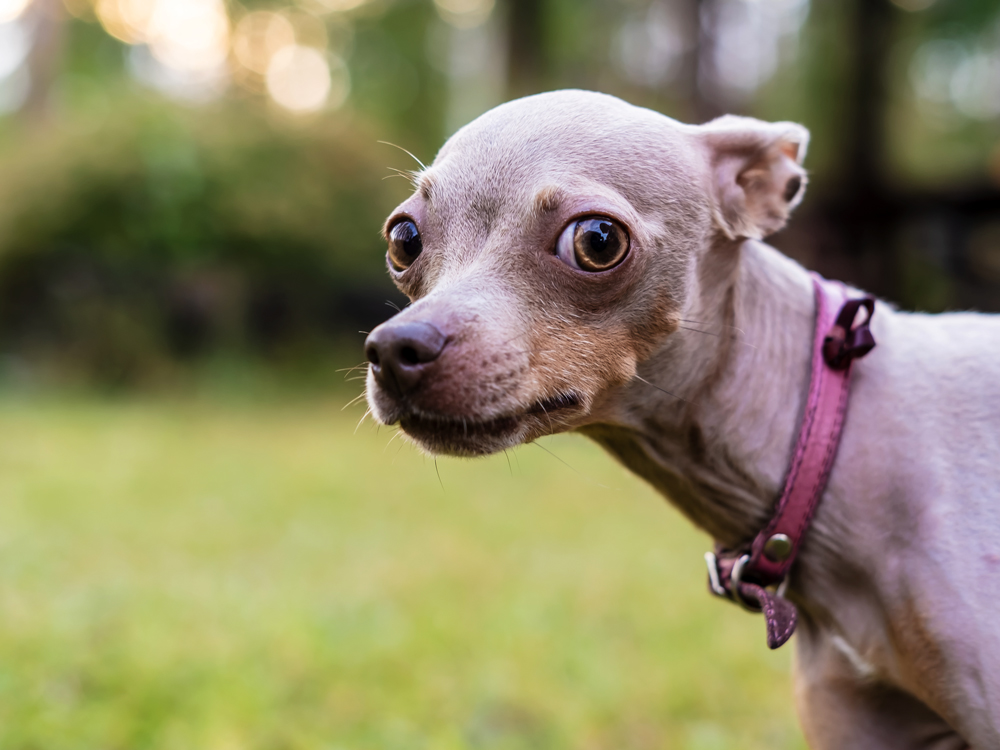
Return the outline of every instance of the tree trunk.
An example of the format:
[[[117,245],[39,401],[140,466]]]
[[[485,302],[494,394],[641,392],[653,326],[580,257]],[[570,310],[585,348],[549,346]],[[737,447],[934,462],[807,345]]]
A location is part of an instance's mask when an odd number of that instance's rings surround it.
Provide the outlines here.
[[[32,123],[44,121],[49,116],[52,106],[52,89],[59,71],[65,39],[65,13],[60,0],[35,0],[29,11],[35,32],[33,46],[27,60],[31,83],[29,93],[21,111],[21,117]]]
[[[542,0],[506,0],[508,85],[508,98],[515,98],[538,92],[543,88],[545,73],[545,41],[544,25],[545,5]]]

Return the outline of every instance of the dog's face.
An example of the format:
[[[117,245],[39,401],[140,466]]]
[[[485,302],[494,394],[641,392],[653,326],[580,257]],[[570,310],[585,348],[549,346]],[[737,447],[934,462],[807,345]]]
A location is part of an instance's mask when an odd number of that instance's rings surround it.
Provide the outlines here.
[[[800,198],[805,133],[800,127],[729,118],[697,129],[604,95],[582,92],[557,92],[515,101],[485,114],[449,139],[432,165],[417,176],[417,191],[392,213],[385,226],[390,274],[413,304],[372,332],[365,346],[370,365],[367,388],[370,406],[381,423],[396,424],[427,451],[457,455],[482,455],[600,420],[642,360],[650,356],[677,328],[695,277],[698,255],[719,242],[766,234],[782,225],[791,205]]]

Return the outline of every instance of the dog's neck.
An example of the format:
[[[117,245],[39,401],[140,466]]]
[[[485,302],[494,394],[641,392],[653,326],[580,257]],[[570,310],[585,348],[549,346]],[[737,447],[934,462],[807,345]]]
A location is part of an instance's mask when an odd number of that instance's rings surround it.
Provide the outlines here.
[[[815,304],[811,280],[803,268],[761,242],[717,246],[698,260],[680,326],[660,351],[639,366],[638,377],[598,408],[599,422],[583,430],[671,499],[689,518],[723,544],[733,546],[749,541],[766,523],[778,498],[791,456],[808,387]]]

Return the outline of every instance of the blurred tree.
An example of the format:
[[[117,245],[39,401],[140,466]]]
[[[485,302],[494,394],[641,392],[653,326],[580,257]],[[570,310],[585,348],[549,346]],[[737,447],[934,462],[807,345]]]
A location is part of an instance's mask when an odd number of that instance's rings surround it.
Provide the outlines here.
[[[244,104],[178,111],[141,99],[117,102],[116,118],[94,134],[84,123],[69,121],[22,139],[18,148],[0,152],[0,296],[0,337],[8,354],[51,360],[103,380],[128,382],[148,377],[168,359],[213,351],[277,353],[296,350],[320,355],[348,330],[353,332],[385,317],[382,302],[393,293],[384,273],[384,251],[377,230],[390,203],[381,150],[358,128],[323,119],[295,127],[265,119]]]
[[[25,63],[30,79],[30,89],[21,110],[29,120],[37,121],[43,119],[51,112],[51,94],[60,70],[65,40],[65,13],[60,0],[35,0],[29,11],[33,17],[34,37],[32,48]]]
[[[546,42],[545,18],[546,4],[537,0],[506,0],[507,34],[508,84],[508,99],[516,98],[545,89],[543,82],[548,72],[545,63],[545,56],[549,46]]]

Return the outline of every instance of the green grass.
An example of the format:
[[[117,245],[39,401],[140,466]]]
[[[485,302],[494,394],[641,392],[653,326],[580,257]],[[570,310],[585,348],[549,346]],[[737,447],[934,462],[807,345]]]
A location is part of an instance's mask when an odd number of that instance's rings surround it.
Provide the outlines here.
[[[582,439],[564,436],[543,442],[573,470],[534,445],[485,461],[439,460],[440,485],[433,462],[384,430],[355,426],[360,410],[339,411],[344,399],[220,403],[206,400],[89,401],[43,398],[0,403],[0,750],[315,748],[325,750],[459,749],[803,749],[795,722],[788,674],[792,649],[766,650],[762,621],[707,595],[701,557],[709,542],[652,492]]]

